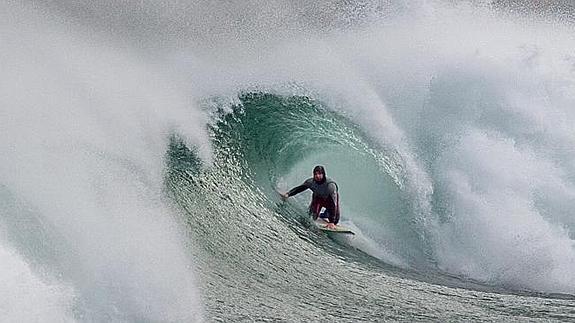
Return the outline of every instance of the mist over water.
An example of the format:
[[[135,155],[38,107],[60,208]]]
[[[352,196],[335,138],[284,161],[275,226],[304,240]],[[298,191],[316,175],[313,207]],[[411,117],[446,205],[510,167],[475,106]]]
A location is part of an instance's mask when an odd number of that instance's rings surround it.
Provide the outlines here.
[[[233,107],[246,103],[238,98],[246,92],[270,93],[277,97],[308,97],[361,130],[360,141],[340,140],[333,153],[303,155],[286,169],[260,170],[274,175],[276,189],[297,185],[323,157],[340,160],[326,162],[342,190],[344,219],[358,228],[366,242],[352,245],[392,265],[424,272],[429,269],[503,288],[575,294],[575,216],[575,152],[575,37],[568,22],[531,15],[518,17],[485,3],[371,1],[343,4],[338,1],[307,2],[253,1],[239,3],[185,2],[50,1],[45,3],[9,1],[1,14],[0,145],[0,281],[12,293],[2,306],[13,310],[6,316],[15,321],[46,317],[58,321],[109,320],[113,321],[156,320],[184,321],[201,320],[203,300],[194,267],[198,240],[188,235],[186,217],[210,218],[184,212],[165,196],[166,153],[170,136],[176,134],[198,154],[206,170],[220,167],[208,123],[214,124],[215,108],[232,113]],[[378,153],[357,159],[348,142],[361,142]],[[303,151],[316,145],[300,132]],[[328,131],[351,131],[336,120]],[[18,287],[7,283],[15,272],[20,273]],[[349,164],[357,166],[345,176]]]
[[[1,124],[2,131],[1,148],[0,195],[3,208],[1,223],[3,252],[6,245],[8,261],[2,263],[2,272],[9,272],[11,263],[19,264],[13,269],[22,272],[23,286],[38,287],[38,291],[47,296],[36,305],[17,287],[9,288],[8,297],[15,297],[13,310],[2,316],[9,321],[44,320],[47,313],[56,320],[58,316],[90,321],[161,320],[198,320],[201,314],[188,247],[189,243],[169,203],[163,198],[163,168],[167,137],[175,130],[200,148],[207,141],[200,129],[204,124],[191,107],[193,102],[187,93],[180,91],[161,73],[153,72],[154,68],[129,53],[119,52],[85,30],[73,31],[52,21],[52,14],[28,6],[8,3],[9,10],[2,12],[2,37]]]

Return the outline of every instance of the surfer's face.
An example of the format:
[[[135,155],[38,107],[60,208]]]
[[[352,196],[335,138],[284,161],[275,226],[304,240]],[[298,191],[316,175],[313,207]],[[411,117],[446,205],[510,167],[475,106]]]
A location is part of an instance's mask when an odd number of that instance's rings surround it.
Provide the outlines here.
[[[317,182],[321,182],[323,180],[324,176],[321,172],[315,172],[314,175],[314,180]]]

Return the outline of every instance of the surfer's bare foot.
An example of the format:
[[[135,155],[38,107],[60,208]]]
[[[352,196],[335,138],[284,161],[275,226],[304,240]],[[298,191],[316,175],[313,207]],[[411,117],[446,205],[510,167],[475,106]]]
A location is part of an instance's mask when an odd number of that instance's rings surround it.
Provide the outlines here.
[[[335,229],[336,227],[336,225],[332,223],[327,223],[326,227],[330,229]]]

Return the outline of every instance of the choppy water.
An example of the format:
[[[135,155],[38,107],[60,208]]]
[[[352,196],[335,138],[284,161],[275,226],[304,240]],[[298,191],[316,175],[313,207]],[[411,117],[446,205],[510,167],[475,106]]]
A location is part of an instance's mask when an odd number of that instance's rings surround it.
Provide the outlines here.
[[[513,5],[439,2],[258,2],[230,3],[190,2],[124,2],[52,1],[45,3],[9,1],[0,13],[1,28],[0,145],[0,289],[6,291],[0,302],[0,321],[526,321],[575,321],[575,218],[572,211],[575,201],[575,112],[575,40],[567,6],[557,10],[528,8],[523,16],[511,15]],[[282,203],[277,194],[303,182],[315,164],[325,164],[328,175],[338,182],[342,199],[342,222],[356,230],[356,236],[334,236],[316,231],[306,216],[307,192]]]

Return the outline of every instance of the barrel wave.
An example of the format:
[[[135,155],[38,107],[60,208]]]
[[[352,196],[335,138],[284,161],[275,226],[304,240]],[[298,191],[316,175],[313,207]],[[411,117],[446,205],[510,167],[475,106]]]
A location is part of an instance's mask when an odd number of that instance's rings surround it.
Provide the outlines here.
[[[288,221],[304,222],[308,219],[306,206],[309,202],[309,195],[303,194],[293,202],[279,203],[279,194],[300,183],[309,176],[313,165],[322,164],[326,166],[330,176],[337,178],[343,198],[342,210],[346,215],[343,219],[351,225],[371,229],[370,234],[365,236],[366,251],[375,253],[390,263],[403,266],[419,263],[426,257],[426,248],[415,219],[409,219],[411,212],[409,199],[402,191],[403,182],[400,165],[367,137],[360,128],[341,116],[323,107],[321,103],[306,97],[296,96],[286,97],[261,93],[249,93],[241,96],[241,104],[230,107],[221,107],[211,128],[213,142],[216,149],[215,164],[209,167],[209,173],[218,172],[214,184],[245,194],[254,193],[254,201],[261,199],[266,203],[250,205],[259,212],[278,213],[279,218]],[[222,208],[217,217],[227,218],[232,217],[241,222],[242,210],[252,209],[240,200],[232,209]],[[177,169],[180,162],[186,158],[170,153],[171,168]],[[212,200],[214,194],[202,191],[200,195]],[[179,184],[170,184],[175,191],[180,191]],[[197,161],[192,168],[200,172]],[[186,151],[182,146],[172,152]],[[226,189],[215,195],[227,195]]]
[[[388,152],[348,119],[327,108],[322,103],[304,96],[285,96],[258,92],[242,94],[236,104],[216,104],[210,129],[214,150],[214,162],[207,165],[176,136],[172,137],[169,151],[167,184],[172,198],[186,214],[191,234],[199,248],[196,258],[205,281],[203,292],[209,312],[221,319],[272,319],[293,321],[322,319],[339,321],[404,319],[421,320],[472,316],[483,321],[506,317],[507,306],[497,309],[507,297],[522,302],[520,285],[512,287],[514,296],[497,297],[487,302],[492,305],[480,310],[476,307],[464,309],[478,294],[493,295],[501,291],[498,286],[460,276],[454,276],[437,265],[439,256],[423,232],[426,228],[414,215],[416,206],[410,201],[411,190],[406,190],[399,161],[393,159],[394,152]],[[337,179],[342,197],[342,221],[354,228],[359,234],[351,238],[333,237],[314,230],[306,211],[308,195],[283,203],[277,192],[300,183],[317,163],[325,164],[329,175]],[[417,301],[418,306],[427,306],[425,311],[405,306],[406,299],[397,296],[415,297],[422,289],[432,294]],[[390,302],[399,308],[400,315],[381,310],[382,302]],[[436,293],[446,293],[441,305],[436,304]],[[530,317],[539,317],[531,308],[520,314]],[[559,300],[555,311],[565,309]]]
[[[411,1],[267,0],[223,1],[91,1],[87,0],[9,1],[0,12],[0,261],[0,322],[184,322],[207,321],[239,322],[476,321],[573,321],[575,317],[575,152],[575,38],[573,34],[574,7],[566,1]],[[284,201],[278,195],[310,177],[314,165],[325,165],[328,176],[337,181],[341,196],[341,222],[357,233],[352,236],[318,232],[308,216],[309,191]]]

